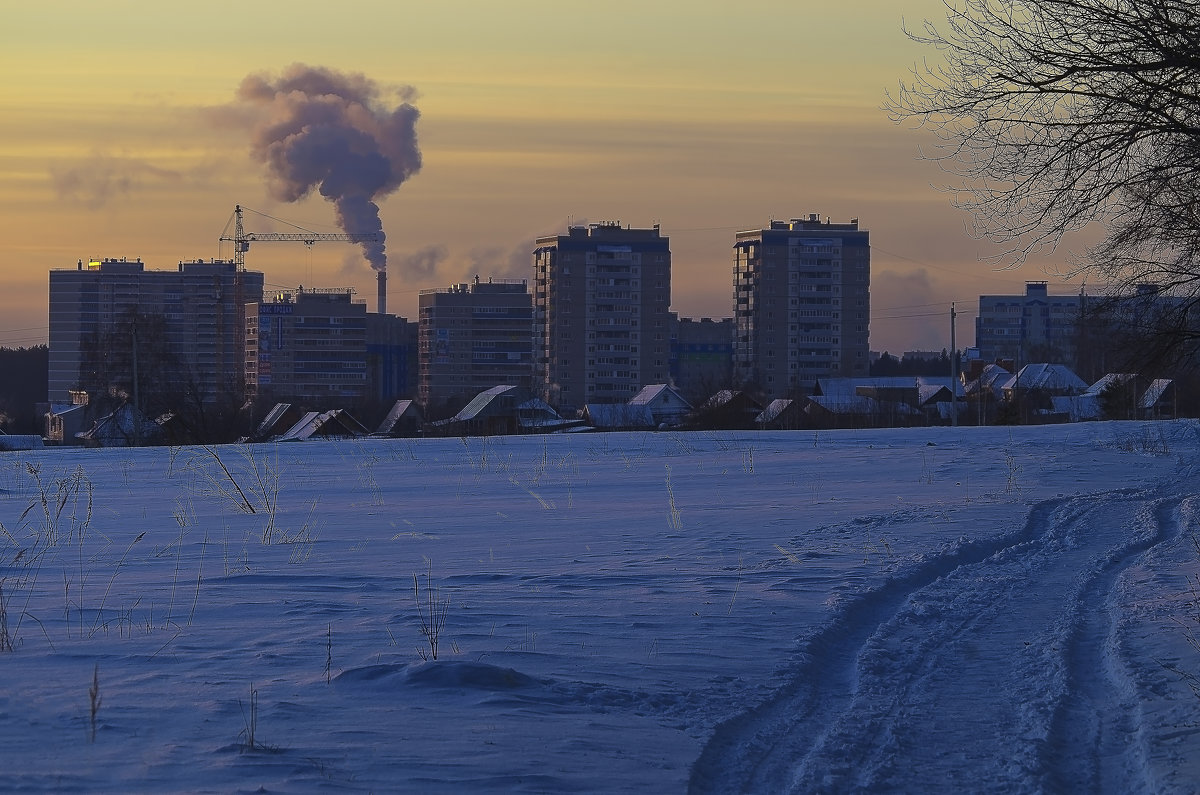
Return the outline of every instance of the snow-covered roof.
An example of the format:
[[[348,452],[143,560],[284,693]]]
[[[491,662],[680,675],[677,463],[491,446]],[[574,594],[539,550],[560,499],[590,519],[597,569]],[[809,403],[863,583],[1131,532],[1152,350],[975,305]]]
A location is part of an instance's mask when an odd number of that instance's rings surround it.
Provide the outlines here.
[[[673,401],[687,408],[692,406],[676,391],[667,384],[655,384],[646,386],[636,395],[628,401],[629,405],[649,405],[657,403],[669,404]]]
[[[723,389],[714,394],[702,404],[702,408],[711,409],[722,406],[730,402],[738,392],[728,389]]]
[[[289,412],[292,408],[292,404],[279,402],[275,404],[258,426],[255,433],[258,437],[269,435],[275,425],[281,421],[285,414]]]
[[[1143,394],[1139,402],[1139,407],[1145,409],[1153,408],[1163,397],[1166,392],[1171,386],[1173,382],[1171,379],[1155,379],[1147,390]]]
[[[785,398],[779,398],[770,402],[766,408],[756,417],[755,422],[761,425],[767,424],[775,420],[786,410],[791,406],[794,400]]]
[[[548,403],[537,397],[531,397],[519,404],[516,408],[519,414],[523,417],[528,418],[538,415],[557,420],[562,419],[554,409]]]
[[[407,415],[419,421],[421,415],[418,405],[412,400],[406,399],[396,401],[376,431],[377,434],[391,434],[401,419]]]
[[[1136,378],[1136,374],[1126,373],[1108,373],[1103,376],[1086,390],[1084,394],[1098,395],[1110,387],[1120,385],[1130,381]]]
[[[994,397],[999,397],[1005,383],[1012,378],[1012,373],[1001,365],[993,363],[984,366],[977,378],[964,384],[962,388],[962,395],[969,396],[990,391]]]
[[[515,385],[499,385],[483,391],[478,394],[452,418],[457,421],[465,421],[477,418],[494,400],[500,396],[518,389]]]
[[[940,396],[944,396],[944,400],[938,402],[952,402],[953,396],[949,385],[931,384],[920,384],[918,387],[918,394],[919,404],[923,406],[932,401]]]
[[[992,363],[984,366],[978,379],[977,379],[980,384],[986,387],[992,387],[998,384],[1002,384],[1012,377],[1012,372],[999,364]]]
[[[367,435],[366,429],[346,412],[339,408],[324,412],[307,412],[304,417],[285,433],[276,438],[277,441],[297,441],[311,438],[315,436],[326,437],[350,437]]]
[[[109,414],[97,419],[91,428],[76,433],[76,438],[88,442],[111,446],[125,446],[140,439],[144,441],[159,436],[160,427],[129,403],[125,403]]]
[[[1039,363],[1024,365],[1017,374],[1010,377],[1003,385],[1003,389],[1034,389],[1066,393],[1083,393],[1089,386],[1066,366],[1059,364]]]

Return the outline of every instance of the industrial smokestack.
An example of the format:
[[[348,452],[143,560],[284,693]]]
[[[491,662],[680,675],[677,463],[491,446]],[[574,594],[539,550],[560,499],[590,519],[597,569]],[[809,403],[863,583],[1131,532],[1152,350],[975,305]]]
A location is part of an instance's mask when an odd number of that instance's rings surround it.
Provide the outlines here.
[[[381,269],[377,271],[377,310],[378,314],[382,315],[386,314],[386,270]]]

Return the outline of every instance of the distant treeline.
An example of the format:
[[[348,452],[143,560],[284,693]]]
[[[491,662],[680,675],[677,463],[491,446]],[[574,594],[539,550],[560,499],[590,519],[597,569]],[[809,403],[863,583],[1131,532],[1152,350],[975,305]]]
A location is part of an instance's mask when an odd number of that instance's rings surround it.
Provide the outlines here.
[[[27,348],[0,348],[0,429],[11,434],[43,434],[44,428],[36,410],[36,403],[47,401],[48,376],[48,345],[40,345]]]
[[[906,356],[902,358],[895,357],[886,352],[882,353],[879,358],[870,365],[869,374],[873,377],[906,376],[949,376],[951,365],[948,353],[944,349],[940,356],[928,358]]]

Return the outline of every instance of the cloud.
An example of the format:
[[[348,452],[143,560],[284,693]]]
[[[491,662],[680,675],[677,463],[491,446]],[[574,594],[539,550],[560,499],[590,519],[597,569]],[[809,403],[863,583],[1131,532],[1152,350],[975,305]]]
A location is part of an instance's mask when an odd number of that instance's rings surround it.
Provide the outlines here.
[[[402,275],[420,279],[433,277],[437,272],[438,265],[446,260],[447,248],[439,244],[435,244],[424,247],[413,253],[399,257],[399,267]]]
[[[897,346],[914,345],[921,349],[937,351],[949,347],[949,317],[950,299],[946,297],[946,285],[935,281],[924,267],[908,271],[880,270],[872,274],[870,344],[872,350],[885,351],[897,356],[904,354]],[[959,348],[971,344],[965,333],[960,333],[956,342]]]
[[[518,243],[511,247],[497,246],[478,247],[468,251],[462,262],[463,272],[469,277],[521,280],[529,280],[533,275],[532,252],[534,247],[533,240]]]
[[[52,164],[49,169],[57,197],[61,201],[91,209],[99,209],[115,198],[131,194],[151,183],[177,183],[183,178],[178,172],[157,167],[143,160],[96,154],[89,158],[68,163]]]

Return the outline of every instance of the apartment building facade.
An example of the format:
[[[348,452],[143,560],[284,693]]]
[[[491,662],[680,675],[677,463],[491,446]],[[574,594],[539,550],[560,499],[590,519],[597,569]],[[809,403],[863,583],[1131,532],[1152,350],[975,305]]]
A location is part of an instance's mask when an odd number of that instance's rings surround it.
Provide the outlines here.
[[[626,402],[648,384],[668,383],[670,348],[671,254],[669,238],[661,235],[659,227],[633,228],[613,222],[568,227],[567,234],[539,237],[534,252],[534,330],[535,344],[534,389],[561,413],[582,409],[586,404]]]
[[[1084,299],[1081,294],[1050,296],[1046,281],[1029,281],[1023,295],[980,295],[979,312],[976,322],[976,346],[979,358],[984,361],[1011,360],[1019,367],[1032,362],[1052,362],[1073,365],[1079,331],[1078,324]]]
[[[670,368],[671,380],[677,391],[694,405],[698,405],[720,390],[732,387],[732,357],[734,330],[732,317],[716,320],[709,318],[679,318],[672,315],[672,326]]]
[[[276,293],[271,299],[249,306],[247,314],[247,335],[246,381],[252,385],[256,397],[299,404],[310,410],[325,410],[359,405],[368,394],[367,349],[367,315],[365,301],[356,300],[350,288],[325,288]]]
[[[419,377],[417,398],[428,417],[449,416],[484,390],[503,385],[530,388],[533,369],[533,305],[527,281],[503,280],[476,280],[443,289],[422,290],[418,297],[419,314],[418,321]]]
[[[870,262],[869,232],[860,228],[856,218],[847,223],[832,223],[814,214],[805,219],[772,222],[765,228],[738,232],[735,237],[733,370],[738,385],[754,384],[772,399],[808,392],[819,378],[866,376],[869,371]]]
[[[98,363],[106,368],[102,375],[93,372],[89,380],[106,377],[114,383],[92,385],[112,389],[131,384],[137,349],[153,348],[159,358],[170,356],[171,368],[142,356],[141,366],[161,368],[160,374],[143,372],[140,381],[152,374],[180,382],[161,385],[164,390],[186,390],[191,399],[239,398],[244,394],[245,320],[247,303],[262,301],[263,273],[254,271],[239,271],[233,262],[220,260],[180,262],[176,270],[147,270],[142,260],[106,259],[79,261],[75,269],[56,269],[49,271],[49,358],[48,399],[52,404],[71,403],[71,392],[81,387],[84,364],[95,370]]]
[[[415,398],[418,385],[419,362],[418,351],[418,323],[397,315],[367,312],[366,319],[367,368],[370,399],[381,404],[389,404],[399,398]]]

